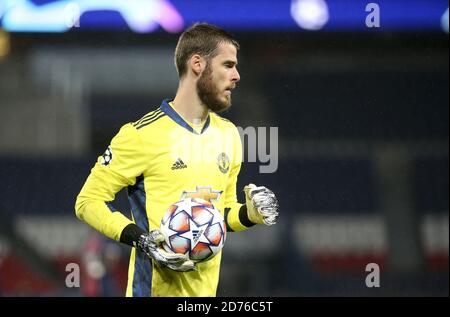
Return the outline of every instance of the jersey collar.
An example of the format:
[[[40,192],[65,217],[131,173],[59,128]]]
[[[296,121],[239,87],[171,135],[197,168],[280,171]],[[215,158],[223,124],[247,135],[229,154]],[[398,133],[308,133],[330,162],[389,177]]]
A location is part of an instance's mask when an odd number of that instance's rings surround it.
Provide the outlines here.
[[[192,126],[187,123],[169,104],[172,100],[168,99],[164,99],[161,104],[160,109],[173,120],[178,124],[194,134],[198,134],[192,127]],[[204,125],[200,133],[201,134],[209,127],[210,121],[210,116],[208,113],[208,116]]]

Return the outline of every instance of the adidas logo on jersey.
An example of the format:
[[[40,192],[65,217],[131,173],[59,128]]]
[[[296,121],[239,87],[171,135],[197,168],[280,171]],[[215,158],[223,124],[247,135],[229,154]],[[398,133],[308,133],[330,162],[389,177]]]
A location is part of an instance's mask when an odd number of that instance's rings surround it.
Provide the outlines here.
[[[171,169],[173,170],[187,168],[187,166],[181,159],[177,159],[177,161],[172,165]]]

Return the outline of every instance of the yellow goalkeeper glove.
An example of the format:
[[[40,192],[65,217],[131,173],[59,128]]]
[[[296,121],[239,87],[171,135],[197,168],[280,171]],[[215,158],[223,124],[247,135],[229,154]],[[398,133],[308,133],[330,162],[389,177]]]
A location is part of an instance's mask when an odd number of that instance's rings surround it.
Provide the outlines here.
[[[148,233],[142,234],[139,239],[137,246],[140,250],[144,252],[159,265],[167,267],[173,270],[183,272],[187,271],[196,270],[194,262],[188,259],[187,255],[175,253],[171,253],[167,252],[161,247],[161,243],[164,241],[164,237],[160,230],[154,229]]]
[[[250,221],[256,224],[264,224],[268,226],[274,225],[277,222],[279,213],[278,214],[279,205],[276,197],[274,193],[269,189],[263,186],[258,187],[254,184],[250,184],[244,187],[246,199],[247,214]]]

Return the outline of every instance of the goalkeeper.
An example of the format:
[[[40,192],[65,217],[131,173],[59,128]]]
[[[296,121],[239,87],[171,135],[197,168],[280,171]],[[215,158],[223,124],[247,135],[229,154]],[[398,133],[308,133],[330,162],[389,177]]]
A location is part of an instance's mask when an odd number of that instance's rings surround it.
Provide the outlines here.
[[[108,237],[132,246],[128,275],[127,296],[215,296],[219,279],[221,251],[209,261],[194,263],[184,255],[165,252],[160,245],[164,238],[158,229],[163,215],[168,206],[184,198],[201,198],[211,202],[223,213],[228,231],[242,231],[256,224],[274,225],[278,217],[278,202],[273,192],[265,187],[250,184],[244,188],[246,203],[238,203],[236,195],[236,184],[242,161],[242,148],[240,136],[234,124],[216,114],[231,107],[231,93],[240,79],[237,67],[237,52],[240,46],[228,32],[208,24],[195,24],[180,36],[175,51],[175,63],[180,80],[175,98],[163,100],[160,106],[136,121],[124,125],[113,139],[104,154],[99,157],[76,200],[75,208],[77,217]],[[128,218],[111,204],[116,194],[123,188],[127,189],[131,210],[132,219]]]

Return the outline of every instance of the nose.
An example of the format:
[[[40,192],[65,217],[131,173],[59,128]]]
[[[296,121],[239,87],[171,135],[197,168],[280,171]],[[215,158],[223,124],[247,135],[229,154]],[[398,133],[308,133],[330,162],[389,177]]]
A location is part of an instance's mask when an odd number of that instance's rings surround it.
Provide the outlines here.
[[[232,81],[236,83],[240,81],[240,75],[237,69],[235,67],[235,70],[233,74]]]

